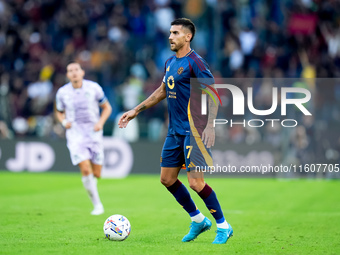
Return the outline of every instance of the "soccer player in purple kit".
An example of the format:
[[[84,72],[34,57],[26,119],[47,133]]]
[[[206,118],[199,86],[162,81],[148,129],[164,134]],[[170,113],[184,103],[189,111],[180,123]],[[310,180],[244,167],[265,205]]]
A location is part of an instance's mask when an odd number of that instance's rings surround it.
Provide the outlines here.
[[[85,72],[78,63],[72,62],[67,65],[67,72],[66,76],[71,81],[58,89],[56,96],[56,117],[62,124],[66,130],[67,147],[68,147],[73,165],[78,165],[81,172],[83,184],[89,195],[94,207],[91,213],[93,215],[99,215],[105,212],[99,196],[97,186],[97,178],[100,178],[102,166],[104,160],[103,137],[103,127],[106,121],[112,112],[112,108],[99,84],[89,80],[84,79]],[[102,110],[100,114],[99,106]]]
[[[162,84],[144,101],[133,109],[123,114],[120,119],[118,124],[120,128],[125,128],[130,121],[137,116],[140,112],[153,106],[166,98],[168,103],[169,123],[169,130],[163,148],[161,158],[161,182],[190,216],[192,220],[189,233],[183,237],[182,242],[188,242],[194,240],[198,235],[210,229],[212,224],[210,220],[206,217],[198,210],[187,189],[178,179],[179,172],[184,163],[187,170],[187,175],[190,187],[202,198],[208,209],[216,221],[217,225],[216,237],[212,243],[219,244],[226,243],[229,238],[233,233],[233,229],[225,219],[218,200],[214,191],[205,181],[203,177],[203,173],[196,175],[191,174],[193,170],[193,166],[212,166],[211,150],[210,147],[214,145],[215,137],[213,122],[217,113],[217,107],[212,107],[212,100],[209,100],[209,116],[205,120],[204,126],[202,126],[202,120],[204,120],[204,116],[194,116],[193,111],[197,111],[197,100],[193,100],[193,92],[201,91],[190,84],[190,78],[207,79],[213,80],[213,77],[206,62],[193,50],[190,47],[190,43],[194,37],[195,33],[195,26],[191,20],[184,18],[173,20],[171,24],[169,39],[171,50],[177,53],[168,59],[165,64],[165,73]]]

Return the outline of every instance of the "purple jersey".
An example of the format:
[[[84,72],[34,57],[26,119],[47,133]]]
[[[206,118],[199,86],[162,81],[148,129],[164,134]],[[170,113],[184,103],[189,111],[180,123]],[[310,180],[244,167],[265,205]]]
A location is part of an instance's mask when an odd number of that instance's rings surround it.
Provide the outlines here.
[[[97,154],[101,154],[102,146],[102,138],[103,132],[102,130],[95,132],[94,129],[94,125],[100,120],[100,113],[99,106],[107,101],[103,91],[99,84],[92,81],[84,80],[81,88],[74,88],[70,82],[58,89],[56,96],[56,109],[61,112],[65,112],[66,118],[68,121],[72,123],[72,127],[66,130],[67,145],[70,151],[72,161],[75,165],[84,160],[85,155],[88,154],[85,148],[97,148]],[[101,160],[97,160],[97,164],[100,163]]]

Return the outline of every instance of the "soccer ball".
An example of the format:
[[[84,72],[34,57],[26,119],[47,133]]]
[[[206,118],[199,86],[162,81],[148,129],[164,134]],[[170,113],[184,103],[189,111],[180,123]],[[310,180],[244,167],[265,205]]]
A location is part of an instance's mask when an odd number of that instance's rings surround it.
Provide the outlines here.
[[[111,216],[107,218],[104,224],[103,228],[105,236],[110,240],[117,241],[122,241],[126,239],[129,235],[131,230],[131,225],[128,219],[125,217],[121,215],[116,214]]]

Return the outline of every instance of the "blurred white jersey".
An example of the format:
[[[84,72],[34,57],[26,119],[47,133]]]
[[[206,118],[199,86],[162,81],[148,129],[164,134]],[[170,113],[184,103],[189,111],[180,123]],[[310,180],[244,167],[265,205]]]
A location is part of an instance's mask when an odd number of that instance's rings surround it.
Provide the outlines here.
[[[94,129],[94,125],[99,121],[100,115],[99,105],[104,104],[107,100],[100,85],[92,81],[84,80],[81,88],[74,88],[70,82],[58,89],[56,96],[56,109],[61,112],[65,112],[66,118],[68,121],[72,123],[72,127],[66,130],[67,145],[70,151],[72,163],[76,165],[84,160],[89,159],[96,164],[103,164],[103,132],[102,130],[95,132]]]

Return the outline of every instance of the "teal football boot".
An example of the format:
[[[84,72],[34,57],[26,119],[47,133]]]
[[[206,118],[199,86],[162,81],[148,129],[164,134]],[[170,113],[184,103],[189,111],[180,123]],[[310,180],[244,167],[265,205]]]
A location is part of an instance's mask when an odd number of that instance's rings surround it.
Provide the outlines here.
[[[233,230],[230,224],[228,223],[229,226],[228,229],[217,228],[215,240],[214,239],[213,244],[222,244],[226,243],[229,238],[233,235]]]
[[[190,226],[190,230],[188,234],[187,235],[183,237],[182,242],[189,242],[195,239],[200,234],[210,229],[212,225],[211,221],[206,217],[205,217],[203,221],[200,223],[192,222]]]

